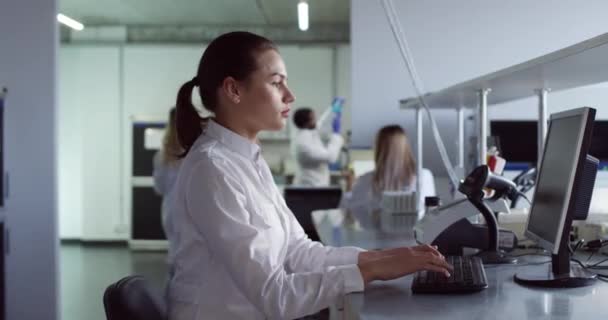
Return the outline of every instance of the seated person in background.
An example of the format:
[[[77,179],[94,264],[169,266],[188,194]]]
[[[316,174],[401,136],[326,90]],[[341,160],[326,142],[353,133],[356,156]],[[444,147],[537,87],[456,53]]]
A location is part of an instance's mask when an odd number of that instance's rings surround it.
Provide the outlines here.
[[[375,170],[369,172],[360,176],[354,183],[351,194],[343,197],[340,207],[347,208],[355,208],[365,206],[371,209],[377,209],[381,208],[382,191],[397,191],[416,192],[417,179],[416,172],[416,165],[407,136],[403,128],[397,125],[390,125],[382,128],[378,133],[376,137],[374,153]],[[423,169],[421,175],[421,190],[418,194],[419,203],[423,204],[425,197],[436,195],[433,176],[430,170]]]
[[[294,146],[294,154],[297,164],[296,174],[294,180],[294,185],[301,186],[320,187],[329,186],[330,182],[329,164],[334,162],[338,159],[344,141],[340,133],[340,112],[333,112],[334,116],[332,123],[332,133],[326,146],[322,141],[318,128],[315,114],[313,110],[309,108],[300,108],[295,113],[293,119],[295,124],[298,129],[295,137]],[[329,114],[330,109],[321,116],[321,118],[318,125],[322,124]]]
[[[162,227],[168,239],[171,231],[167,224],[168,204],[168,196],[174,185],[178,174],[181,162],[180,157],[184,152],[178,141],[176,127],[176,108],[171,108],[168,121],[166,126],[162,143],[160,150],[156,152],[153,158],[153,165],[154,187],[156,193],[162,197],[161,216]]]

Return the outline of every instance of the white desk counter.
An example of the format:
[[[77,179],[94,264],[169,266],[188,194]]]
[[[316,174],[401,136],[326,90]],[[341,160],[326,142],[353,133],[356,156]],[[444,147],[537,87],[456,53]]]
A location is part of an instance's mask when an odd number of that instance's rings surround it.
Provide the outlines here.
[[[412,276],[386,282],[374,282],[362,293],[353,293],[345,297],[343,314],[345,319],[494,319],[608,319],[608,283],[598,281],[594,286],[570,289],[540,289],[523,287],[513,282],[513,275],[517,272],[539,268],[548,269],[550,258],[541,256],[520,257],[520,265],[502,266],[486,266],[489,288],[478,293],[462,295],[413,295],[410,289]],[[414,242],[410,234],[402,234],[383,231],[380,224],[373,222],[378,219],[360,213],[356,214],[338,210],[313,211],[313,220],[320,238],[326,245],[337,246],[359,246],[367,249],[392,247],[402,245],[410,245]],[[599,259],[607,258],[602,255]]]

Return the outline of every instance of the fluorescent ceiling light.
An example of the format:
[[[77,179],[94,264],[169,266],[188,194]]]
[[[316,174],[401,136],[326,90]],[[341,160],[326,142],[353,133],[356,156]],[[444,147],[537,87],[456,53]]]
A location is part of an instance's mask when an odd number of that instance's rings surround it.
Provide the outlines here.
[[[309,7],[307,2],[305,1],[300,1],[298,4],[298,25],[300,30],[304,31],[308,30],[309,24]]]
[[[75,30],[80,31],[84,29],[84,25],[81,23],[75,20],[60,13],[58,14],[57,15],[57,20],[61,23]]]

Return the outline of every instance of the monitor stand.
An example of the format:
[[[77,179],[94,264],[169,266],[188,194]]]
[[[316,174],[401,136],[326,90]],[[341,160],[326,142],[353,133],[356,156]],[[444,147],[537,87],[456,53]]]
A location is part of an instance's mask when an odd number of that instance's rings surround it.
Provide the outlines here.
[[[576,263],[570,264],[570,254],[568,250],[560,249],[557,255],[552,255],[552,262],[550,267],[535,268],[532,270],[515,274],[514,281],[522,285],[535,287],[556,288],[569,288],[589,286],[593,285],[597,280],[597,275],[586,270]]]
[[[555,275],[552,271],[550,267],[540,269],[535,272],[528,272],[515,274],[514,279],[519,284],[527,286],[551,288],[569,288],[589,286],[593,285],[596,281],[597,275],[590,273],[578,265],[572,265],[569,274]]]

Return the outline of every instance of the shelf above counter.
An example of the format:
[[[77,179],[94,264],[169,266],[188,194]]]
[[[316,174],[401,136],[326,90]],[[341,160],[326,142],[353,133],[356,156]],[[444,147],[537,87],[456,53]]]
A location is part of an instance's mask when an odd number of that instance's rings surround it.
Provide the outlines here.
[[[608,32],[590,39],[528,61],[433,92],[425,93],[425,100],[430,108],[456,108],[460,107],[473,108],[478,106],[480,89],[492,89],[487,98],[487,105],[498,104],[539,95],[534,90],[549,89],[554,92],[608,81]],[[401,108],[409,108],[417,106],[419,103],[416,97],[411,97],[400,101]]]

